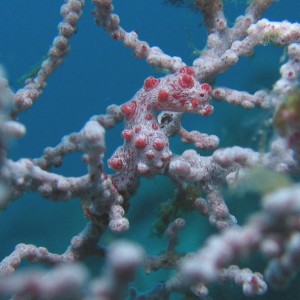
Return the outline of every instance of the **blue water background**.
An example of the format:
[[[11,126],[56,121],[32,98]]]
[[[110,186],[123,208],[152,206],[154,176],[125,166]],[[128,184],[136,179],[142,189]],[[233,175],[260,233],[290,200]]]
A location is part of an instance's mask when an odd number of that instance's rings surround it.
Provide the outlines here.
[[[112,103],[121,104],[129,100],[142,85],[145,78],[150,75],[158,77],[162,75],[146,64],[145,60],[137,60],[130,51],[119,42],[113,40],[100,28],[95,25],[91,14],[93,7],[91,1],[86,1],[84,13],[71,43],[72,50],[61,67],[50,77],[46,89],[30,110],[21,114],[19,119],[27,128],[27,136],[11,144],[10,155],[14,160],[23,157],[39,157],[45,147],[56,145],[64,135],[80,130],[86,121],[93,115],[105,113],[105,108]],[[0,62],[5,68],[12,88],[17,91],[19,79],[42,60],[57,33],[57,24],[62,20],[58,10],[64,1],[54,0],[0,0]],[[79,200],[75,199],[65,203],[55,203],[44,200],[32,193],[10,204],[6,211],[0,213],[0,259],[10,253],[18,243],[33,243],[39,246],[45,246],[52,252],[61,253],[66,249],[72,236],[79,232],[87,222],[82,215]],[[162,0],[135,0],[129,1],[115,0],[115,8],[121,19],[121,24],[127,31],[136,30],[141,40],[145,40],[152,46],[158,46],[170,55],[180,56],[187,64],[191,64],[194,59],[192,52],[205,46],[206,34],[202,18],[199,14],[186,8],[176,8],[162,4]],[[261,128],[260,122],[266,118],[266,113],[259,110],[248,111],[225,104],[215,104],[215,114],[209,118],[187,115],[184,119],[184,125],[189,129],[196,129],[209,134],[216,134],[221,137],[221,146],[231,146],[236,145],[258,147],[257,133]],[[151,239],[147,236],[156,217],[159,204],[173,196],[173,186],[168,179],[158,177],[152,180],[143,180],[139,191],[132,201],[128,216],[131,226],[128,234],[119,236],[108,233],[102,240],[107,243],[117,238],[126,237],[143,245],[149,254],[156,254],[165,248],[166,240]],[[239,64],[218,79],[216,84],[253,92],[261,88],[270,88],[279,75],[278,69],[280,58],[283,54],[283,50],[272,46],[258,47],[254,56],[249,58],[241,58]],[[187,226],[183,234],[184,238],[179,249],[196,250],[205,240],[211,230],[207,220],[195,213],[187,215]],[[300,1],[290,0],[277,3],[264,15],[272,20],[299,21]],[[73,155],[65,159],[63,166],[56,172],[68,176],[78,176],[86,173],[86,167],[81,161],[80,155]],[[119,125],[115,129],[107,131],[107,159],[122,142],[120,135],[123,126]],[[169,272],[163,271],[146,277],[141,270],[138,282],[141,291],[150,288],[153,283],[168,277]],[[238,299],[242,298],[239,288],[230,286],[223,290],[216,286],[212,295],[213,299]],[[244,10],[246,1],[225,1],[229,25]],[[260,299],[296,299],[296,282],[289,291],[276,294],[271,293]],[[173,152],[180,153],[188,147],[173,139],[171,143]],[[235,214],[239,208],[247,209],[247,203],[231,203],[229,198],[229,205]]]

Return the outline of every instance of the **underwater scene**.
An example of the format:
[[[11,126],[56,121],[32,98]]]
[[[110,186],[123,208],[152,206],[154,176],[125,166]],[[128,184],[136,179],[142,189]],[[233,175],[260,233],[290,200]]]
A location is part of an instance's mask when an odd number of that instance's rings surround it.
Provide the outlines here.
[[[169,300],[186,299],[232,300],[249,299],[300,300],[300,87],[300,2],[295,0],[133,0],[129,1],[115,0],[0,0],[0,287],[0,299],[38,299]]]

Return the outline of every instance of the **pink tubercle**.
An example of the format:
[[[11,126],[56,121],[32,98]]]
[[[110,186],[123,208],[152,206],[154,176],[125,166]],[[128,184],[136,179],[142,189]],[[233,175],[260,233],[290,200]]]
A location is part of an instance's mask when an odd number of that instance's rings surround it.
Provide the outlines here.
[[[144,88],[146,92],[151,91],[153,89],[159,84],[160,80],[150,76],[150,77],[147,78],[144,83]]]
[[[125,115],[126,120],[128,120],[132,118],[135,114],[137,105],[136,101],[132,100],[134,101],[132,101],[128,104],[124,104],[121,108],[122,113]]]

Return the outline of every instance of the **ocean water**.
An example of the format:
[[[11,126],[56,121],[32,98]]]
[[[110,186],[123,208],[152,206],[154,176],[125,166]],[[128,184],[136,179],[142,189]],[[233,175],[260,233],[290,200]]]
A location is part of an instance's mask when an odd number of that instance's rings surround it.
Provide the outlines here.
[[[93,4],[87,0],[77,32],[72,39],[70,52],[62,66],[51,75],[43,93],[30,110],[20,114],[19,121],[27,127],[26,136],[12,143],[10,147],[9,156],[14,159],[25,157],[39,157],[45,147],[56,145],[64,135],[80,130],[85,123],[91,116],[105,113],[105,108],[112,103],[119,105],[129,100],[141,87],[147,76],[159,77],[164,75],[146,64],[145,60],[137,60],[130,51],[119,42],[113,40],[99,27],[95,25],[92,14]],[[61,19],[59,12],[62,0],[0,0],[0,63],[5,67],[9,81],[13,90],[20,88],[22,76],[41,63],[57,33],[57,25]],[[10,204],[6,210],[0,213],[0,259],[12,252],[15,245],[22,242],[47,247],[51,252],[60,253],[64,252],[72,236],[80,232],[86,223],[81,211],[80,202],[76,199],[63,203],[55,203],[45,200],[34,194],[29,194]],[[202,17],[196,12],[185,6],[179,7],[164,4],[162,0],[133,0],[129,1],[115,0],[115,12],[121,17],[121,26],[128,31],[134,30],[139,34],[139,38],[146,41],[152,46],[158,46],[169,55],[182,57],[184,62],[191,65],[195,57],[192,53],[204,47],[207,36]],[[259,130],[268,130],[261,124],[268,117],[268,113],[257,109],[251,111],[217,102],[214,114],[208,118],[188,115],[184,116],[184,126],[190,130],[195,129],[206,133],[219,135],[221,147],[237,145],[258,148],[260,143]],[[102,242],[107,243],[119,238],[126,238],[141,244],[146,249],[148,254],[156,254],[165,249],[167,240],[149,237],[153,223],[157,216],[159,205],[173,196],[174,187],[168,179],[159,176],[151,180],[142,180],[138,193],[133,197],[128,217],[131,225],[129,232],[123,235],[107,233]],[[283,49],[272,46],[261,46],[255,50],[255,55],[249,58],[241,58],[239,64],[216,80],[217,85],[253,92],[262,88],[271,88],[273,83],[279,78],[280,59],[284,53]],[[178,248],[183,251],[194,251],[203,244],[212,229],[207,220],[193,213],[185,214],[187,225],[184,234],[185,238]],[[277,21],[284,20],[299,21],[300,1],[294,0],[284,1],[282,0],[272,6],[265,14],[267,18]],[[73,155],[65,159],[62,168],[54,171],[67,176],[78,176],[86,173],[86,166],[82,163],[80,155]],[[214,285],[211,290],[211,299],[244,299],[239,287],[229,285]],[[162,271],[146,276],[141,269],[137,281],[138,288],[142,291],[149,289],[156,283],[169,277],[172,272]],[[259,299],[299,299],[300,295],[297,289],[300,279],[296,278],[288,291],[269,292]],[[122,123],[106,133],[107,149],[105,161],[122,142],[120,135]],[[225,10],[229,25],[245,8],[245,1],[228,1]],[[175,137],[171,142],[171,150],[178,154],[189,147],[180,143]],[[246,206],[229,200],[228,206],[237,214]],[[94,275],[101,271],[102,262],[98,261],[93,268]],[[249,205],[249,212],[255,209]],[[255,265],[255,258],[250,262]]]

